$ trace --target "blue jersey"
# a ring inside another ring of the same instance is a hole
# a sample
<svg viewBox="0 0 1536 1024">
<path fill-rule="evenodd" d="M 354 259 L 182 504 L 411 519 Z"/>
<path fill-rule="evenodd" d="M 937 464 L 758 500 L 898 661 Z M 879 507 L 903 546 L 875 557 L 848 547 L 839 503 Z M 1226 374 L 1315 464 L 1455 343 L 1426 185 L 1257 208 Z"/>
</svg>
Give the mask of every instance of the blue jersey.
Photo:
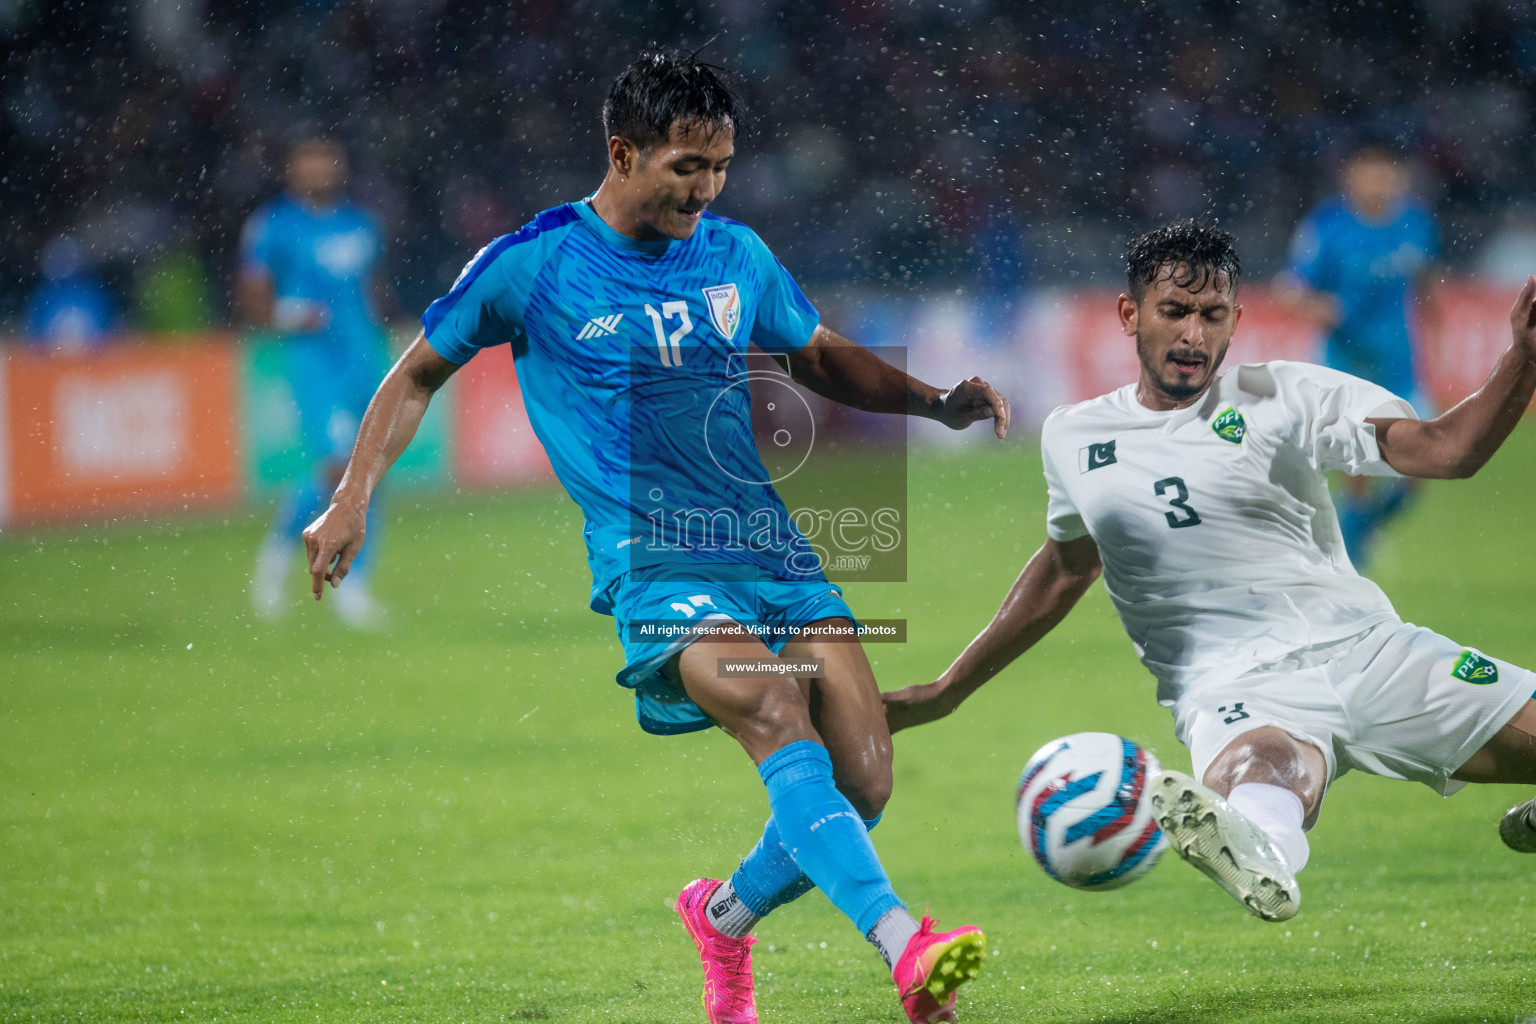
<svg viewBox="0 0 1536 1024">
<path fill-rule="evenodd" d="M 1409 306 L 1415 283 L 1440 255 L 1438 233 L 1428 211 L 1407 202 L 1399 205 L 1378 222 L 1361 217 L 1341 195 L 1319 205 L 1299 225 L 1292 241 L 1289 270 L 1307 287 L 1335 296 L 1342 318 L 1327 339 L 1326 361 L 1336 368 L 1362 376 L 1402 394 L 1411 393 L 1416 379 L 1409 326 Z"/>
<path fill-rule="evenodd" d="M 630 569 L 670 562 L 754 565 L 784 579 L 825 580 L 819 564 L 773 488 L 755 445 L 744 359 L 749 340 L 771 354 L 802 349 L 819 323 L 819 315 L 758 236 L 742 224 L 706 213 L 688 240 L 637 241 L 615 232 L 583 201 L 544 211 L 521 230 L 494 240 L 469 263 L 447 295 L 433 303 L 423 316 L 425 337 L 441 356 L 461 365 L 483 347 L 510 343 L 529 419 L 563 485 L 583 511 L 594 610 L 612 612 L 610 585 Z"/>
<path fill-rule="evenodd" d="M 369 216 L 345 201 L 322 207 L 309 205 L 286 193 L 262 205 L 247 220 L 241 238 L 242 271 L 265 274 L 272 280 L 275 304 L 280 310 L 285 304 L 322 309 L 322 323 L 312 331 L 288 333 L 293 358 L 300 363 L 304 375 L 336 382 L 378 382 L 384 350 L 372 295 L 374 278 L 380 269 L 383 247 L 380 231 Z"/>
<path fill-rule="evenodd" d="M 61 280 L 45 280 L 28 302 L 26 330 L 28 337 L 36 346 L 64 350 L 82 350 L 102 347 L 116 326 L 115 306 L 105 285 L 92 274 L 78 273 Z"/>
</svg>

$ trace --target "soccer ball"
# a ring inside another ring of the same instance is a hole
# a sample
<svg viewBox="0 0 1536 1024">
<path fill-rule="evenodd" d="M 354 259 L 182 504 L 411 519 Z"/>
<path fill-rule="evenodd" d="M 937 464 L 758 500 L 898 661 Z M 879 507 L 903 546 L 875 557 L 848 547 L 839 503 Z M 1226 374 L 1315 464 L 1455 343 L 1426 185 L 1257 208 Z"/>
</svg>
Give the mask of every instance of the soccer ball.
<svg viewBox="0 0 1536 1024">
<path fill-rule="evenodd" d="M 1073 888 L 1092 892 L 1122 887 L 1150 872 L 1168 844 L 1148 808 L 1148 778 L 1161 767 L 1154 756 L 1129 739 L 1108 733 L 1084 732 L 1054 740 L 1037 751 L 1023 770 L 1017 794 L 1017 825 L 1024 845 L 1047 875 Z"/>
</svg>

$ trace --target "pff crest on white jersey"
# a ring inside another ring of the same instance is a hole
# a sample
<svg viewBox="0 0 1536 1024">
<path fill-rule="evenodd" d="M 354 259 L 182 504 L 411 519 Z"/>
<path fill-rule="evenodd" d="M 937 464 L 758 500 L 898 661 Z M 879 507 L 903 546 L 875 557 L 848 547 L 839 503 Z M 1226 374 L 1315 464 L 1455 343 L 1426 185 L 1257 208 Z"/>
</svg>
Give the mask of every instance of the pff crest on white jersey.
<svg viewBox="0 0 1536 1024">
<path fill-rule="evenodd" d="M 1322 366 L 1279 361 L 1239 366 L 1222 375 L 1193 407 L 1169 411 L 1150 410 L 1137 401 L 1135 385 L 1051 413 L 1042 430 L 1042 449 L 1049 494 L 1048 533 L 1059 543 L 1091 535 L 1098 546 L 1107 590 L 1143 664 L 1157 677 L 1159 702 L 1170 706 L 1183 694 L 1311 646 L 1352 636 L 1397 615 L 1380 587 L 1356 573 L 1346 553 L 1323 472 L 1396 476 L 1381 456 L 1369 417 L 1414 417 L 1410 403 L 1377 385 Z"/>
</svg>

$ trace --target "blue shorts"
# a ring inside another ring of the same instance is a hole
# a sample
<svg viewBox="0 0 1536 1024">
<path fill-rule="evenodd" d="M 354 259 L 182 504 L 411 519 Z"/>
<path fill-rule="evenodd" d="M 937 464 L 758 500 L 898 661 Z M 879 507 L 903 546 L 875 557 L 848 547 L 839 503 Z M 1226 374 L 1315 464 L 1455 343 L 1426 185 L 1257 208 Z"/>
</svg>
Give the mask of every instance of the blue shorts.
<svg viewBox="0 0 1536 1024">
<path fill-rule="evenodd" d="M 661 671 L 665 664 L 702 634 L 728 620 L 758 631 L 768 649 L 778 654 L 794 629 L 818 620 L 841 617 L 856 622 L 838 587 L 826 580 L 785 580 L 753 565 L 671 564 L 635 569 L 616 580 L 608 594 L 626 661 L 615 681 L 635 691 L 637 720 L 645 732 L 666 735 L 703 730 L 715 724 Z"/>
<path fill-rule="evenodd" d="M 324 349 L 306 340 L 289 340 L 286 361 L 287 379 L 298 409 L 302 447 L 308 459 L 344 461 L 350 456 L 358 427 L 381 379 L 371 361 L 349 360 L 344 351 Z"/>
</svg>

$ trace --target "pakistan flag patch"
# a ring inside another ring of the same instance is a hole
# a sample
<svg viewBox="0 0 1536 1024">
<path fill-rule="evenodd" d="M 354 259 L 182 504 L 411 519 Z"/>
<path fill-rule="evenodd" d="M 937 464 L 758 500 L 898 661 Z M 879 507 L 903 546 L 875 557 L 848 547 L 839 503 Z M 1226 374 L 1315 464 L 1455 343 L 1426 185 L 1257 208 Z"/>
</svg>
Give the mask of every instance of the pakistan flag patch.
<svg viewBox="0 0 1536 1024">
<path fill-rule="evenodd" d="M 1216 435 L 1224 440 L 1234 444 L 1241 444 L 1246 432 L 1246 426 L 1243 416 L 1229 405 L 1212 423 L 1212 428 Z"/>
<path fill-rule="evenodd" d="M 1451 671 L 1452 676 L 1465 682 L 1477 685 L 1486 685 L 1496 683 L 1499 677 L 1497 665 L 1490 660 L 1471 650 L 1464 650 L 1454 664 Z"/>
</svg>

